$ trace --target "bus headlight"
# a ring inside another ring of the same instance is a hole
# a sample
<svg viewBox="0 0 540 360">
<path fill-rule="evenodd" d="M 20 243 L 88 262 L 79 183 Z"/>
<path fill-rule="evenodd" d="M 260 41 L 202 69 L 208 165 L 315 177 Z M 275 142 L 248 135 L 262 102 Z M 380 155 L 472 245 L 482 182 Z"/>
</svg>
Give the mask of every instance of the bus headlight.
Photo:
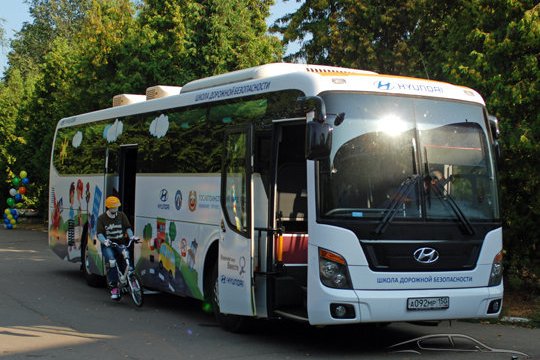
<svg viewBox="0 0 540 360">
<path fill-rule="evenodd" d="M 495 257 L 493 261 L 488 286 L 497 286 L 501 284 L 503 273 L 503 268 L 502 261 L 503 257 L 503 253 L 501 250 Z"/>
<path fill-rule="evenodd" d="M 330 251 L 319 248 L 319 270 L 321 282 L 326 286 L 339 289 L 351 289 L 351 282 L 347 267 L 347 263 L 343 257 Z"/>
</svg>

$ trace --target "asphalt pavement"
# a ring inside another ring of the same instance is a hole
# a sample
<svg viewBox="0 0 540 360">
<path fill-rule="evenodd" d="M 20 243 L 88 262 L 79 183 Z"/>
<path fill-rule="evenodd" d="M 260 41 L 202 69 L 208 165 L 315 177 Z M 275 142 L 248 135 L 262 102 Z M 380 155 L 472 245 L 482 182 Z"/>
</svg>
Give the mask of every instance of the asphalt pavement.
<svg viewBox="0 0 540 360">
<path fill-rule="evenodd" d="M 0 230 L 0 359 L 27 359 L 31 358 L 54 359 L 234 359 L 421 359 L 523 359 L 527 353 L 531 359 L 540 359 L 540 329 L 531 329 L 514 325 L 488 324 L 458 321 L 441 323 L 437 326 L 423 326 L 397 323 L 384 326 L 311 327 L 305 324 L 287 321 L 259 321 L 249 334 L 232 334 L 221 329 L 198 301 L 164 294 L 147 295 L 143 308 L 136 308 L 126 297 L 117 303 L 110 300 L 105 289 L 88 287 L 79 271 L 79 265 L 62 261 L 48 249 L 46 232 L 37 230 Z"/>
</svg>

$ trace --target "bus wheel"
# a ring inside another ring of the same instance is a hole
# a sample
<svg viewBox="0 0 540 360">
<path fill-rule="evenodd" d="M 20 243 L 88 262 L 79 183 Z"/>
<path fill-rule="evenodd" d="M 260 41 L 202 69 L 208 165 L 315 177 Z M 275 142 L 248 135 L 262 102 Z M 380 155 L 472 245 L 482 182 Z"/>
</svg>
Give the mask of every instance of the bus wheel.
<svg viewBox="0 0 540 360">
<path fill-rule="evenodd" d="M 96 287 L 102 287 L 106 284 L 105 277 L 97 275 L 91 272 L 90 263 L 91 260 L 88 249 L 88 242 L 84 241 L 82 248 L 81 258 L 83 262 L 82 266 L 82 270 L 86 281 L 89 286 Z"/>
<path fill-rule="evenodd" d="M 248 331 L 251 327 L 252 323 L 252 319 L 244 316 L 225 314 L 221 313 L 219 304 L 218 266 L 216 264 L 213 268 L 209 283 L 207 288 L 209 289 L 208 300 L 212 306 L 214 315 L 221 327 L 228 331 L 235 333 L 243 333 Z"/>
</svg>

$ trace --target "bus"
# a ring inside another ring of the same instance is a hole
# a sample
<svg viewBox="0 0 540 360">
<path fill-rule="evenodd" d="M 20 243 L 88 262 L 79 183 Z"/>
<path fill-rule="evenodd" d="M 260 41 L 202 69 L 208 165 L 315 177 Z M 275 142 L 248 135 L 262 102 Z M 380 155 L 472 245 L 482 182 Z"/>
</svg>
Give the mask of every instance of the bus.
<svg viewBox="0 0 540 360">
<path fill-rule="evenodd" d="M 88 284 L 98 285 L 106 271 L 96 234 L 96 218 L 104 209 L 104 198 L 116 194 L 142 242 L 133 248 L 134 266 L 146 288 L 198 299 L 211 304 L 217 320 L 227 330 L 240 331 L 253 319 L 293 319 L 315 325 L 431 321 L 450 319 L 499 317 L 502 305 L 502 235 L 496 171 L 498 155 L 498 121 L 487 112 L 483 98 L 473 89 L 430 80 L 386 75 L 354 69 L 304 64 L 273 63 L 188 82 L 182 87 L 151 87 L 142 95 L 118 95 L 110 108 L 65 118 L 57 123 L 51 157 L 49 246 L 60 258 L 80 263 Z"/>
</svg>

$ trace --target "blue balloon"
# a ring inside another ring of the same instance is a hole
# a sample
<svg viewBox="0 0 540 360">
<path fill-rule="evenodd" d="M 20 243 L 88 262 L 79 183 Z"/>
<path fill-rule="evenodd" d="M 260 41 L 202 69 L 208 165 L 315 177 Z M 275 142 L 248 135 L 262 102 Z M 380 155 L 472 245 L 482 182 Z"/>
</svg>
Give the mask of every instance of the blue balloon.
<svg viewBox="0 0 540 360">
<path fill-rule="evenodd" d="M 18 211 L 15 209 L 11 209 L 11 214 L 14 216 L 18 215 Z"/>
<path fill-rule="evenodd" d="M 5 225 L 6 224 L 10 224 L 10 220 L 6 217 L 4 220 Z"/>
<path fill-rule="evenodd" d="M 15 198 L 16 203 L 17 202 L 19 202 L 23 199 L 22 198 L 21 194 L 17 193 L 14 198 Z"/>
<path fill-rule="evenodd" d="M 26 177 L 22 179 L 22 183 L 25 185 L 28 185 L 30 182 L 28 177 Z"/>
<path fill-rule="evenodd" d="M 7 229 L 13 229 L 13 225 L 10 223 L 6 225 Z"/>
</svg>

